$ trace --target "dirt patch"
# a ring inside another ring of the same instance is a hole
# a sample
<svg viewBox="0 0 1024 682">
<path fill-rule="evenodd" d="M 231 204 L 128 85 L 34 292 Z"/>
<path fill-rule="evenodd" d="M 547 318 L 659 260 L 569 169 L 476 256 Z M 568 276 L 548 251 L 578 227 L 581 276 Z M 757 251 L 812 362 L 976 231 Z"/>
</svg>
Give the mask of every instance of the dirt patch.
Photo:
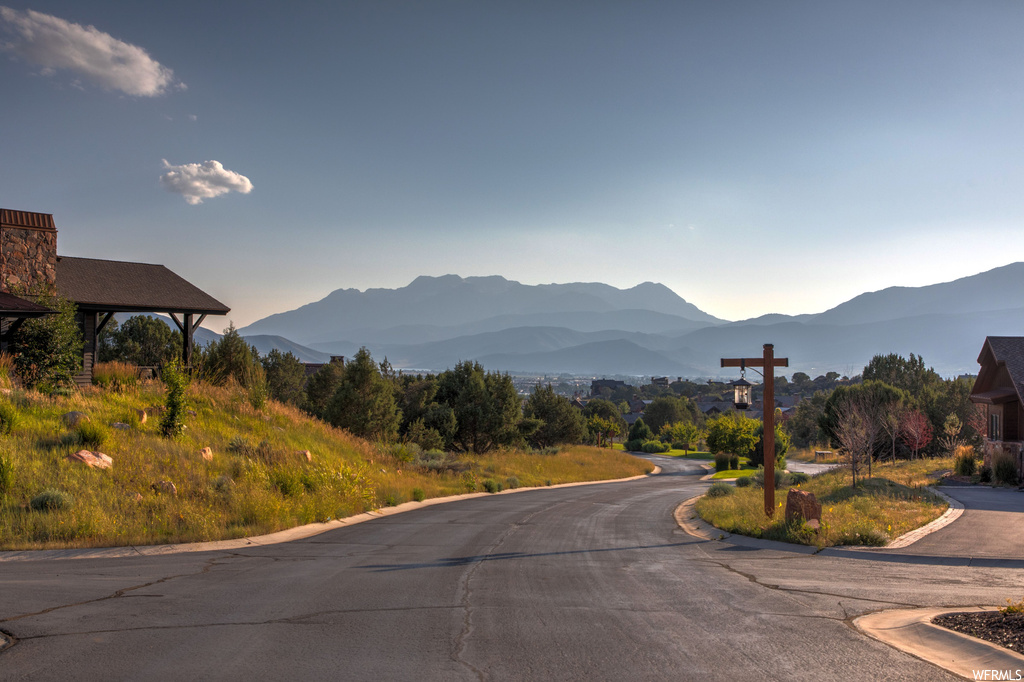
<svg viewBox="0 0 1024 682">
<path fill-rule="evenodd" d="M 1002 646 L 1018 653 L 1024 654 L 1024 613 L 1004 614 L 1000 612 L 978 612 L 976 613 L 956 613 L 939 616 L 933 619 L 933 623 L 951 630 L 976 637 Z"/>
</svg>

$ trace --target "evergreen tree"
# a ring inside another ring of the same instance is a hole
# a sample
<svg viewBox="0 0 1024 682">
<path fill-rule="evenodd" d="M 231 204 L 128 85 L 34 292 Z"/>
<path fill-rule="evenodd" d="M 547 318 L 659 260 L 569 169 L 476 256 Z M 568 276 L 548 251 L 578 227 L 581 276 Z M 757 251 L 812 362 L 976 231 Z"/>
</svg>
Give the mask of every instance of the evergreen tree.
<svg viewBox="0 0 1024 682">
<path fill-rule="evenodd" d="M 336 427 L 343 428 L 359 436 L 372 440 L 391 441 L 397 436 L 401 415 L 395 402 L 392 384 L 381 373 L 380 368 L 373 360 L 368 350 L 364 347 L 359 350 L 351 362 L 347 364 L 340 385 L 328 404 L 325 413 L 326 420 Z"/>
</svg>

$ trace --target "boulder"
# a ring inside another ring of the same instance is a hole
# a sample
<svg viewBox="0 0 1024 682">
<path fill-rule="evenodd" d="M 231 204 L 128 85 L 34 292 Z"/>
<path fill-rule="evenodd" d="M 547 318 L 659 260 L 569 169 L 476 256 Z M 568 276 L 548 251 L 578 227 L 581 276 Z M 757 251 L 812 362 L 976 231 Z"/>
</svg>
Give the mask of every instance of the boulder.
<svg viewBox="0 0 1024 682">
<path fill-rule="evenodd" d="M 111 424 L 112 428 L 120 430 L 128 430 L 131 428 L 129 424 L 121 422 L 115 422 Z"/>
<path fill-rule="evenodd" d="M 134 411 L 137 413 L 140 426 L 141 425 L 147 423 L 148 415 L 145 409 L 141 410 Z"/>
<path fill-rule="evenodd" d="M 807 522 L 816 521 L 820 521 L 822 508 L 820 504 L 812 493 L 793 488 L 789 490 L 787 498 L 785 516 L 787 523 L 798 519 Z"/>
<path fill-rule="evenodd" d="M 107 469 L 111 467 L 113 462 L 112 458 L 105 454 L 100 452 L 93 452 L 86 450 L 81 450 L 67 456 L 68 460 L 82 463 L 92 468 Z"/>
<path fill-rule="evenodd" d="M 167 480 L 163 480 L 152 484 L 151 488 L 158 494 L 164 493 L 173 496 L 177 496 L 177 490 L 173 482 Z"/>
<path fill-rule="evenodd" d="M 86 413 L 78 411 L 71 411 L 63 415 L 62 419 L 65 425 L 72 428 L 76 426 L 83 421 L 90 421 L 89 417 Z"/>
<path fill-rule="evenodd" d="M 312 453 L 308 450 L 299 450 L 296 454 L 301 458 L 308 462 L 312 462 Z"/>
<path fill-rule="evenodd" d="M 209 462 L 213 460 L 213 453 L 211 447 L 204 447 L 200 452 L 201 457 L 206 461 Z"/>
</svg>

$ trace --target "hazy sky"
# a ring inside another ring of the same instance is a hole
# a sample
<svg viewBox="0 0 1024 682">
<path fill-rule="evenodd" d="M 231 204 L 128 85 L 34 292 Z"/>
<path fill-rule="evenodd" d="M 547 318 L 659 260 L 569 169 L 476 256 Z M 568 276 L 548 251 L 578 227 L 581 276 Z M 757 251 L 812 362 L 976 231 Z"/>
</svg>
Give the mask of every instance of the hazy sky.
<svg viewBox="0 0 1024 682">
<path fill-rule="evenodd" d="M 818 313 L 866 290 L 946 281 L 1023 259 L 1024 231 L 1024 2 L 1002 2 L 760 2 L 486 2 L 77 2 L 8 3 L 0 11 L 0 207 L 55 214 L 61 254 L 163 263 L 227 304 L 237 326 L 318 299 L 337 288 L 401 287 L 420 274 L 500 275 L 526 283 L 600 281 L 621 287 L 657 280 L 713 315 L 734 320 L 769 313 Z"/>
</svg>

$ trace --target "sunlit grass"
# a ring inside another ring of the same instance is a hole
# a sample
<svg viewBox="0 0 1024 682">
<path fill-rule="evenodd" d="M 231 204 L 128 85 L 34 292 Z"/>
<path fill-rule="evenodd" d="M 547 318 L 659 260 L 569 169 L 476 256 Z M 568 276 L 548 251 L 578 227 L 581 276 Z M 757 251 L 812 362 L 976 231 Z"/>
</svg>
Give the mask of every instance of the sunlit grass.
<svg viewBox="0 0 1024 682">
<path fill-rule="evenodd" d="M 654 465 L 621 452 L 587 447 L 564 448 L 555 454 L 503 452 L 457 458 L 465 464 L 457 471 L 434 471 L 396 459 L 388 450 L 308 417 L 296 409 L 270 401 L 262 411 L 254 410 L 242 389 L 195 384 L 190 388 L 185 432 L 172 441 L 159 435 L 159 415 L 151 409 L 143 424 L 141 413 L 163 404 L 164 390 L 160 382 L 147 382 L 113 391 L 94 388 L 63 398 L 15 390 L 8 398 L 20 415 L 12 435 L 0 438 L 0 456 L 11 465 L 10 484 L 0 489 L 0 549 L 107 546 L 201 541 L 267 533 L 310 522 L 322 522 L 412 500 L 483 491 L 482 482 L 492 478 L 508 488 L 627 477 L 650 471 Z M 82 448 L 80 435 L 61 418 L 69 411 L 85 412 L 106 434 L 99 450 L 115 460 L 110 470 L 96 470 L 68 461 L 66 456 Z M 30 500 L 46 489 L 62 490 L 73 498 L 72 508 L 47 512 L 30 510 Z M 174 484 L 176 496 L 153 488 L 163 480 Z M 207 463 L 199 453 L 208 446 L 214 454 Z M 130 428 L 112 428 L 116 421 Z"/>
<path fill-rule="evenodd" d="M 756 487 L 738 488 L 735 495 L 716 498 L 703 498 L 697 502 L 696 510 L 703 519 L 723 530 L 749 536 L 823 547 L 837 545 L 881 545 L 940 516 L 948 506 L 943 500 L 922 487 L 935 481 L 929 474 L 948 468 L 952 460 L 935 459 L 893 464 L 875 464 L 873 478 L 862 481 L 853 489 L 850 471 L 839 469 L 812 477 L 807 483 L 794 487 L 813 493 L 822 505 L 821 528 L 817 532 L 801 523 L 786 524 L 784 516 L 788 488 L 775 492 L 777 508 L 773 518 L 769 519 L 764 515 L 764 490 Z"/>
</svg>

